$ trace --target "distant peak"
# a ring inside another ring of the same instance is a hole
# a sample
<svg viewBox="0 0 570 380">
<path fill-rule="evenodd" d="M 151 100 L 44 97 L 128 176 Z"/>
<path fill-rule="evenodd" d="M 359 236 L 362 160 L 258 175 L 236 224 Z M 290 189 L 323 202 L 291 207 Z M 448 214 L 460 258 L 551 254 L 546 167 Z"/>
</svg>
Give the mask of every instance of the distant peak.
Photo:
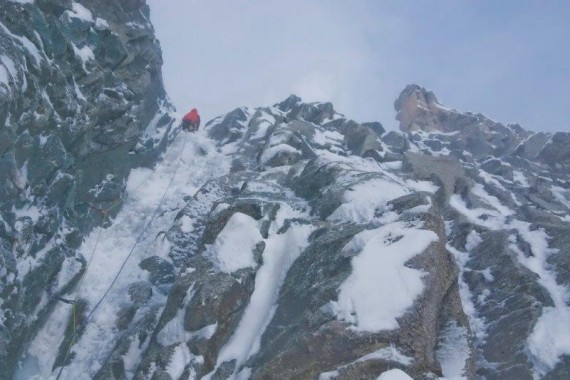
<svg viewBox="0 0 570 380">
<path fill-rule="evenodd" d="M 300 103 L 302 103 L 302 99 L 296 95 L 292 94 L 288 97 L 288 98 L 281 102 L 277 104 L 276 103 L 276 107 L 280 109 L 282 111 L 286 112 L 290 110 L 295 106 Z"/>
<path fill-rule="evenodd" d="M 428 132 L 435 131 L 442 131 L 446 130 L 446 126 L 441 124 L 440 113 L 446 113 L 450 111 L 441 105 L 434 93 L 416 84 L 410 84 L 405 87 L 394 104 L 394 107 L 397 112 L 396 118 L 400 123 L 400 130 L 406 133 L 419 130 Z"/>
<path fill-rule="evenodd" d="M 395 110 L 399 112 L 406 102 L 412 99 L 416 99 L 422 102 L 426 105 L 435 104 L 439 104 L 438 100 L 436 96 L 432 91 L 428 90 L 421 86 L 417 84 L 409 84 L 402 91 L 397 99 L 394 104 Z"/>
</svg>

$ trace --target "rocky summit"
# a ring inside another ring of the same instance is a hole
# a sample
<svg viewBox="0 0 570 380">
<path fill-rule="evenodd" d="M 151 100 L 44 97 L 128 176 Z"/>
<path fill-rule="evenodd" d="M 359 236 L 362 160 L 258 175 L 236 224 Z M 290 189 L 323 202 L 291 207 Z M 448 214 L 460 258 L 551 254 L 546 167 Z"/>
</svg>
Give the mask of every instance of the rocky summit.
<svg viewBox="0 0 570 380">
<path fill-rule="evenodd" d="M 160 49 L 149 20 L 149 9 L 141 0 L 3 0 L 0 9 L 0 379 L 569 379 L 570 371 L 570 132 L 534 133 L 516 124 L 504 125 L 479 114 L 461 112 L 441 105 L 434 93 L 414 84 L 405 88 L 394 104 L 401 131 L 385 131 L 379 122 L 358 123 L 336 111 L 331 103 L 306 103 L 294 95 L 271 107 L 239 108 L 212 120 L 196 133 L 184 132 L 162 86 Z"/>
</svg>

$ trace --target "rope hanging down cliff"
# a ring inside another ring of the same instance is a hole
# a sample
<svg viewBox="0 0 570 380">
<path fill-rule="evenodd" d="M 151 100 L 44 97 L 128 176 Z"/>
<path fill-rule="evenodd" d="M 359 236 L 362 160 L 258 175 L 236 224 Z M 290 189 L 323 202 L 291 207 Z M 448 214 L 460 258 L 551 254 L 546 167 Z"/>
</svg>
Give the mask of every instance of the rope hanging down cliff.
<svg viewBox="0 0 570 380">
<path fill-rule="evenodd" d="M 91 318 L 100 305 L 107 296 L 122 272 L 127 262 L 134 252 L 135 249 L 142 239 L 147 230 L 149 229 L 160 210 L 168 192 L 174 181 L 177 172 L 182 161 L 182 156 L 185 149 L 188 134 L 185 134 L 182 147 L 172 176 L 163 194 L 148 223 L 144 227 L 138 236 L 125 259 L 123 261 L 117 273 L 114 277 L 111 283 L 103 295 L 95 305 L 87 316 L 84 322 L 84 328 L 88 324 Z M 59 380 L 63 371 L 66 362 L 77 335 L 76 316 L 76 302 L 82 286 L 83 279 L 96 252 L 97 246 L 101 237 L 102 229 L 101 229 L 98 236 L 90 259 L 81 277 L 73 304 L 73 333 L 63 361 L 57 376 L 55 380 Z M 101 210 L 104 216 L 103 223 L 106 219 L 109 208 L 105 210 Z M 112 207 L 116 207 L 116 204 L 111 206 Z"/>
</svg>

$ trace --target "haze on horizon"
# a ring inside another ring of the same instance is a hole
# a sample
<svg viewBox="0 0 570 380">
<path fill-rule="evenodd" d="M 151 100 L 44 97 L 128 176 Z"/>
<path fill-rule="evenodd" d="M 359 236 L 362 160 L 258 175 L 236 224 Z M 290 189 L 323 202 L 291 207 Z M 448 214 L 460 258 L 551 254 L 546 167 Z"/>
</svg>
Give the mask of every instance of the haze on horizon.
<svg viewBox="0 0 570 380">
<path fill-rule="evenodd" d="M 392 104 L 406 84 L 417 83 L 433 91 L 442 104 L 463 111 L 479 112 L 505 124 L 518 122 L 526 129 L 550 131 L 570 131 L 570 125 L 566 115 L 570 100 L 570 22 L 570 2 L 561 0 L 533 1 L 508 0 L 499 2 L 488 0 L 474 2 L 443 0 L 434 2 L 420 1 L 323 1 L 283 0 L 268 2 L 260 0 L 205 1 L 195 0 L 149 0 L 152 21 L 163 51 L 165 87 L 180 113 L 197 106 L 205 121 L 240 106 L 267 106 L 283 100 L 293 92 L 307 101 L 332 101 L 337 111 L 358 121 L 379 121 L 388 129 L 398 128 Z"/>
</svg>

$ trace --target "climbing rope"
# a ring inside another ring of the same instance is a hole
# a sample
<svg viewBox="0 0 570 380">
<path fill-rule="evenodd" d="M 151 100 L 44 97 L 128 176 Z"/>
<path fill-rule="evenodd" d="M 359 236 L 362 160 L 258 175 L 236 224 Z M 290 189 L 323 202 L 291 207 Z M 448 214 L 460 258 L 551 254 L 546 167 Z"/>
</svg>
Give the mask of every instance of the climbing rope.
<svg viewBox="0 0 570 380">
<path fill-rule="evenodd" d="M 142 239 L 145 233 L 151 225 L 153 221 L 156 217 L 159 211 L 174 180 L 179 167 L 182 160 L 181 159 L 182 153 L 184 150 L 186 144 L 187 134 L 185 136 L 183 144 L 180 155 L 173 174 L 168 185 L 157 206 L 154 211 L 152 216 L 150 220 L 140 233 L 132 247 L 127 256 L 123 261 L 121 266 L 107 290 L 88 315 L 86 320 L 86 324 L 90 318 L 102 302 L 106 297 L 115 283 L 135 249 Z"/>
<path fill-rule="evenodd" d="M 149 221 L 138 236 L 128 254 L 122 263 L 117 273 L 114 277 L 111 283 L 103 295 L 95 305 L 85 319 L 84 324 L 86 326 L 95 312 L 106 297 L 118 279 L 126 264 L 137 246 L 141 241 L 146 231 L 149 229 L 161 208 L 168 192 L 173 183 L 178 170 L 182 161 L 182 157 L 186 144 L 188 135 L 185 134 L 182 147 L 172 176 L 162 196 Z M 63 371 L 67 359 L 74 342 L 77 335 L 76 316 L 76 302 L 79 296 L 84 277 L 95 255 L 102 233 L 103 228 L 101 227 L 89 261 L 79 281 L 75 298 L 73 302 L 72 314 L 73 322 L 73 332 L 61 366 L 56 379 L 59 380 Z M 128 197 L 128 193 L 123 197 L 106 209 L 102 209 L 89 205 L 90 207 L 104 214 L 103 225 L 107 218 L 108 211 L 115 207 Z M 153 172 L 139 185 L 131 192 L 135 192 L 148 180 L 155 170 L 153 168 Z"/>
<path fill-rule="evenodd" d="M 72 312 L 73 332 L 71 336 L 70 342 L 68 346 L 61 366 L 56 379 L 59 379 L 68 357 L 70 350 L 77 335 L 77 327 L 76 322 L 77 318 L 76 307 L 77 301 L 79 297 L 80 291 L 83 284 L 83 280 L 95 255 L 96 251 L 102 235 L 103 228 L 101 226 L 92 251 L 91 256 L 82 274 L 78 283 L 77 290 L 76 294 L 72 303 Z M 102 226 L 105 222 L 107 217 L 107 213 L 105 211 Z"/>
</svg>

